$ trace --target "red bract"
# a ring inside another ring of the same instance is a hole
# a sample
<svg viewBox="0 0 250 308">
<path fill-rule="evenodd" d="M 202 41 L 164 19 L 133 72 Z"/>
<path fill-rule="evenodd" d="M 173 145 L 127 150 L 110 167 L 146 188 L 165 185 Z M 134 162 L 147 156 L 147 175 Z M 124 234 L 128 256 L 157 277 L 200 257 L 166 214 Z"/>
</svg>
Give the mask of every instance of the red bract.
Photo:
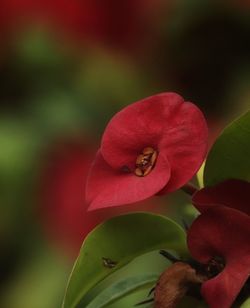
<svg viewBox="0 0 250 308">
<path fill-rule="evenodd" d="M 235 179 L 230 179 L 216 185 L 212 187 L 207 187 L 202 189 L 193 195 L 192 202 L 201 213 L 207 209 L 214 205 L 221 205 L 236 209 L 241 211 L 250 216 L 250 206 L 246 206 L 250 204 L 250 184 L 246 181 Z"/>
<path fill-rule="evenodd" d="M 161 93 L 147 98 L 130 105 L 122 110 L 113 117 L 107 126 L 102 137 L 101 146 L 91 169 L 87 185 L 87 199 L 90 203 L 90 209 L 95 209 L 131 203 L 148 198 L 160 192 L 165 193 L 176 190 L 185 184 L 198 170 L 206 155 L 207 143 L 207 128 L 205 120 L 201 112 L 194 104 L 184 101 L 182 97 L 174 93 Z"/>
<path fill-rule="evenodd" d="M 195 194 L 193 200 L 196 206 L 202 213 L 195 221 L 188 232 L 188 245 L 192 255 L 195 259 L 201 263 L 207 264 L 212 261 L 216 265 L 217 260 L 223 260 L 225 267 L 217 276 L 204 282 L 202 286 L 202 294 L 211 308 L 227 308 L 231 306 L 248 278 L 250 273 L 250 219 L 249 214 L 250 194 L 249 196 L 250 183 L 239 180 L 229 180 L 212 187 L 205 188 Z"/>
</svg>

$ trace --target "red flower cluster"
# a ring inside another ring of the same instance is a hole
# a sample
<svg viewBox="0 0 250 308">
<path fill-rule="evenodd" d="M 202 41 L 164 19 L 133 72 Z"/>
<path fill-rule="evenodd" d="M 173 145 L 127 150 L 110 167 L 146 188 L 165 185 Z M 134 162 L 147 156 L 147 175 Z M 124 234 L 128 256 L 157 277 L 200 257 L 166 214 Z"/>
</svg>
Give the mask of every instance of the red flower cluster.
<svg viewBox="0 0 250 308">
<path fill-rule="evenodd" d="M 250 183 L 239 180 L 228 180 L 216 186 L 205 188 L 195 194 L 193 198 L 193 203 L 202 214 L 194 221 L 188 233 L 188 245 L 191 253 L 194 258 L 201 263 L 206 264 L 211 264 L 219 270 L 219 274 L 203 283 L 201 291 L 204 297 L 211 308 L 227 308 L 231 306 L 247 280 L 250 274 L 250 244 L 249 240 L 250 236 L 250 193 Z"/>
<path fill-rule="evenodd" d="M 194 104 L 185 101 L 182 97 L 175 93 L 161 93 L 147 98 L 130 105 L 122 110 L 113 117 L 105 129 L 100 147 L 90 173 L 86 189 L 87 195 L 87 200 L 90 204 L 90 209 L 94 209 L 132 203 L 148 198 L 156 194 L 175 191 L 189 181 L 199 168 L 205 157 L 207 149 L 207 129 L 206 122 L 201 112 Z"/>
</svg>

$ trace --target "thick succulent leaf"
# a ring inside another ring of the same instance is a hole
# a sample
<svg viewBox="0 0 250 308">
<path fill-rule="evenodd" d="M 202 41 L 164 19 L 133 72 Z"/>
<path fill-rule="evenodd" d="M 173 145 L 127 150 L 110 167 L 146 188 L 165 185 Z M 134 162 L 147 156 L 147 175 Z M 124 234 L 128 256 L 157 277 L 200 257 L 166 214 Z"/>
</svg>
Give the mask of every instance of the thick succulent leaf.
<svg viewBox="0 0 250 308">
<path fill-rule="evenodd" d="M 237 119 L 226 128 L 219 137 L 216 141 L 211 150 L 208 156 L 205 167 L 204 176 L 204 181 L 205 185 L 213 185 L 218 183 L 224 180 L 233 178 L 245 180 L 250 182 L 250 159 L 249 161 L 250 153 L 250 111 L 244 114 L 244 115 Z"/>
<path fill-rule="evenodd" d="M 92 231 L 85 240 L 79 254 L 70 277 L 63 305 L 64 308 L 71 308 L 76 307 L 83 297 L 95 286 L 106 277 L 131 261 L 138 256 L 153 250 L 162 249 L 169 249 L 174 250 L 181 255 L 187 254 L 186 243 L 186 238 L 185 233 L 181 227 L 171 220 L 162 216 L 145 213 L 134 213 L 115 217 L 105 222 Z"/>
<path fill-rule="evenodd" d="M 158 275 L 154 274 L 147 274 L 143 275 L 135 276 L 131 277 L 127 277 L 127 278 L 114 283 L 109 287 L 104 290 L 100 293 L 94 299 L 86 308 L 98 308 L 107 307 L 107 305 L 123 297 L 140 288 L 146 287 L 150 288 L 157 280 L 158 279 Z"/>
</svg>

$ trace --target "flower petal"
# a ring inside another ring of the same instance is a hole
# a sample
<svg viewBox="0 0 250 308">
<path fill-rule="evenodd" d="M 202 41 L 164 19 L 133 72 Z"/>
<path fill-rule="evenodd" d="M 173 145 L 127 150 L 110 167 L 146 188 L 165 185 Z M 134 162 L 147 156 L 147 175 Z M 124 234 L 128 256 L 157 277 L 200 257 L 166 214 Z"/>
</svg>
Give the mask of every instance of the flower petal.
<svg viewBox="0 0 250 308">
<path fill-rule="evenodd" d="M 206 156 L 207 151 L 208 133 L 207 124 L 201 111 L 192 103 L 187 102 L 182 104 L 176 113 L 175 116 L 170 125 L 166 126 L 164 136 L 161 140 L 159 146 L 162 151 L 166 152 L 171 168 L 171 179 L 162 192 L 163 193 L 170 192 L 178 189 L 189 181 L 199 169 Z"/>
<path fill-rule="evenodd" d="M 234 208 L 247 214 L 250 215 L 250 183 L 242 180 L 235 179 L 231 179 L 223 182 L 219 184 L 212 187 L 207 187 L 202 189 L 196 193 L 194 195 L 192 199 L 193 203 L 200 212 L 202 212 L 207 209 L 214 205 L 223 205 L 232 208 Z"/>
<path fill-rule="evenodd" d="M 215 277 L 203 283 L 202 288 L 202 293 L 210 307 L 215 308 L 226 308 L 230 307 L 248 278 L 250 273 L 250 218 L 246 214 L 234 209 L 221 206 L 213 206 L 200 215 L 194 222 L 188 232 L 188 246 L 193 257 L 198 261 L 202 263 L 206 263 L 213 258 L 217 256 L 224 258 L 226 265 L 222 272 Z"/>
<path fill-rule="evenodd" d="M 161 154 L 159 154 L 156 166 L 146 177 L 139 177 L 132 173 L 127 173 L 112 169 L 105 161 L 99 150 L 89 175 L 86 188 L 86 197 L 88 202 L 90 202 L 90 210 L 132 203 L 146 199 L 154 195 L 162 189 L 170 178 L 170 167 L 166 157 Z"/>
<path fill-rule="evenodd" d="M 249 270 L 247 270 L 247 266 L 249 268 L 250 263 L 248 258 L 247 262 L 239 260 L 237 263 L 229 264 L 223 272 L 214 278 L 205 282 L 202 286 L 201 292 L 204 297 L 211 308 L 226 308 L 231 307 L 232 304 L 241 290 L 245 283 L 249 277 Z"/>
<path fill-rule="evenodd" d="M 160 152 L 159 145 L 160 141 L 163 137 L 167 133 L 165 127 L 171 126 L 171 124 L 180 107 L 184 102 L 183 98 L 177 94 L 173 93 L 163 93 L 149 97 L 130 105 L 119 112 L 113 117 L 107 126 L 103 135 L 101 146 L 101 153 L 108 164 L 114 168 L 120 169 L 121 167 L 126 166 L 130 168 L 134 168 L 136 158 L 145 147 L 153 147 Z"/>
</svg>

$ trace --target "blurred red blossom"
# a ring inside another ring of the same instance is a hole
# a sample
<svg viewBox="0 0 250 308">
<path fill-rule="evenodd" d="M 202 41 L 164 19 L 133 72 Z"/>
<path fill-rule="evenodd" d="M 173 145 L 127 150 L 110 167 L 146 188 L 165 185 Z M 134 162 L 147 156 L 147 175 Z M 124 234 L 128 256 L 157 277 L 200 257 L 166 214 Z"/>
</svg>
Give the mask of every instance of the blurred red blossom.
<svg viewBox="0 0 250 308">
<path fill-rule="evenodd" d="M 0 39 L 6 39 L 14 33 L 18 34 L 26 25 L 30 25 L 31 22 L 34 18 L 37 11 L 35 8 L 39 1 L 38 2 L 30 0 L 1 0 L 0 7 Z"/>
<path fill-rule="evenodd" d="M 51 14 L 50 18 L 59 29 L 63 29 L 65 33 L 69 33 L 79 39 L 86 39 L 94 42 L 103 44 L 109 47 L 114 47 L 122 49 L 127 49 L 132 47 L 139 46 L 149 37 L 153 21 L 156 21 L 156 17 L 161 8 L 162 0 L 123 0 L 119 1 L 113 0 L 104 1 L 98 0 L 51 1 L 47 1 L 48 12 Z"/>
<path fill-rule="evenodd" d="M 202 113 L 194 104 L 185 101 L 182 97 L 175 93 L 161 93 L 147 98 L 130 105 L 122 110 L 113 117 L 107 126 L 102 137 L 101 145 L 91 170 L 87 184 L 87 200 L 90 204 L 90 209 L 95 209 L 131 203 L 149 198 L 160 192 L 165 193 L 174 191 L 188 182 L 197 171 L 205 158 L 207 147 L 207 125 Z"/>
<path fill-rule="evenodd" d="M 250 219 L 249 214 L 250 194 L 249 196 L 250 183 L 239 180 L 229 180 L 212 187 L 207 187 L 196 193 L 193 198 L 193 202 L 202 214 L 195 220 L 188 232 L 188 245 L 193 258 L 203 264 L 212 264 L 214 268 L 219 269 L 219 273 L 202 284 L 201 292 L 211 308 L 226 308 L 230 307 L 240 292 L 249 277 L 250 271 L 250 245 L 249 241 L 250 233 Z"/>
<path fill-rule="evenodd" d="M 45 26 L 52 32 L 80 42 L 90 42 L 120 49 L 122 50 L 141 46 L 150 36 L 150 32 L 153 27 L 157 17 L 162 8 L 164 1 L 160 0 L 120 0 L 122 1 L 110 0 L 105 1 L 99 0 L 74 0 L 70 1 L 66 0 L 1 0 L 0 9 L 0 33 L 17 33 L 27 25 L 35 24 Z"/>
<path fill-rule="evenodd" d="M 131 211 L 131 207 L 113 208 L 90 212 L 87 211 L 87 205 L 84 199 L 84 191 L 88 172 L 94 153 L 94 148 L 92 144 L 88 142 L 64 141 L 66 142 L 59 142 L 52 146 L 43 163 L 40 182 L 41 188 L 41 194 L 40 207 L 42 222 L 50 239 L 65 251 L 69 255 L 76 256 L 85 237 L 95 226 L 107 219 L 119 214 L 127 213 Z M 140 210 L 142 211 L 147 210 L 153 212 L 160 212 L 159 207 L 155 206 L 155 202 L 147 203 L 137 203 L 132 209 L 132 211 Z"/>
</svg>

